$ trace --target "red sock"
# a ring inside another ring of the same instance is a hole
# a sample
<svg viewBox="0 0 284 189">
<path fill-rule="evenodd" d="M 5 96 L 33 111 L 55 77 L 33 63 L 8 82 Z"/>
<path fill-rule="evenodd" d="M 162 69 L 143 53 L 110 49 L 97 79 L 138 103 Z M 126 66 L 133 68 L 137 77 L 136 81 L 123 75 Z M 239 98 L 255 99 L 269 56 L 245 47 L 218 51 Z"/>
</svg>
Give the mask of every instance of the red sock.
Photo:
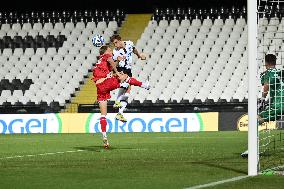
<svg viewBox="0 0 284 189">
<path fill-rule="evenodd" d="M 126 82 L 130 84 L 131 85 L 137 86 L 141 87 L 142 83 L 142 82 L 139 81 L 132 77 L 130 77 L 126 79 Z"/>
<path fill-rule="evenodd" d="M 100 121 L 101 129 L 102 132 L 106 132 L 106 130 L 107 122 L 105 117 L 100 117 Z"/>
</svg>

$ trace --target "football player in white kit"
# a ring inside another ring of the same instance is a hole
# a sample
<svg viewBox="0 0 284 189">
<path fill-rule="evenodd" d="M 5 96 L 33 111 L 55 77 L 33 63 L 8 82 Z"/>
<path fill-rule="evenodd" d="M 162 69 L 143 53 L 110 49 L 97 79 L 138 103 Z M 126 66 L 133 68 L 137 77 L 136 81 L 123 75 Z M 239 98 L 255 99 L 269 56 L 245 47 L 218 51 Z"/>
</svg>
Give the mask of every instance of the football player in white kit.
<svg viewBox="0 0 284 189">
<path fill-rule="evenodd" d="M 132 65 L 133 53 L 137 55 L 137 57 L 141 59 L 142 60 L 146 60 L 146 58 L 144 54 L 143 53 L 139 53 L 135 47 L 132 41 L 122 41 L 121 37 L 116 34 L 111 37 L 111 41 L 113 44 L 115 48 L 113 50 L 113 58 L 117 63 L 117 70 L 126 74 L 130 77 L 132 77 L 131 67 Z M 123 112 L 128 104 L 127 101 L 129 97 L 131 87 L 130 85 L 128 89 L 120 88 L 117 91 L 116 100 L 114 106 L 114 108 L 119 108 L 119 111 L 117 115 L 116 114 L 116 119 L 120 120 L 120 121 L 124 122 L 128 121 L 123 117 Z"/>
</svg>

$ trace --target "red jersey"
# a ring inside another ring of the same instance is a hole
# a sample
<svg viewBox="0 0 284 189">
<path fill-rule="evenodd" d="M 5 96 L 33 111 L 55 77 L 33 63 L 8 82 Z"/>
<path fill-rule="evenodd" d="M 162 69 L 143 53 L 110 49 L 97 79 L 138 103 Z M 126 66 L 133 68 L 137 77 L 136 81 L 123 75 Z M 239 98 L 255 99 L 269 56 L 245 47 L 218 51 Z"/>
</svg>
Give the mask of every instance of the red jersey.
<svg viewBox="0 0 284 189">
<path fill-rule="evenodd" d="M 104 55 L 100 55 L 100 57 L 93 70 L 93 79 L 95 82 L 100 79 L 102 78 L 106 78 L 109 73 L 111 72 L 112 68 L 110 64 L 109 64 L 107 60 L 111 57 L 113 56 L 109 54 L 102 54 Z"/>
</svg>

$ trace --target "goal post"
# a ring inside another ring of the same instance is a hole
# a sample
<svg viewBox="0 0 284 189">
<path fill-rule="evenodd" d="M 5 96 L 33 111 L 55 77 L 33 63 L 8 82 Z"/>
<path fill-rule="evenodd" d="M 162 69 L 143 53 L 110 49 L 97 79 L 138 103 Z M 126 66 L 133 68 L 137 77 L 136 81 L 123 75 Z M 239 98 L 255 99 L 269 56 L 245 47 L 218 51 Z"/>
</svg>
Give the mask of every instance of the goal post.
<svg viewBox="0 0 284 189">
<path fill-rule="evenodd" d="M 258 152 L 258 135 L 257 112 L 257 104 L 258 90 L 257 85 L 258 81 L 257 76 L 257 71 L 258 67 L 257 62 L 257 0 L 247 0 L 247 12 L 248 34 L 248 67 L 249 81 L 248 86 L 249 84 L 248 95 L 248 176 L 254 176 L 258 174 L 258 165 L 259 161 Z"/>
</svg>

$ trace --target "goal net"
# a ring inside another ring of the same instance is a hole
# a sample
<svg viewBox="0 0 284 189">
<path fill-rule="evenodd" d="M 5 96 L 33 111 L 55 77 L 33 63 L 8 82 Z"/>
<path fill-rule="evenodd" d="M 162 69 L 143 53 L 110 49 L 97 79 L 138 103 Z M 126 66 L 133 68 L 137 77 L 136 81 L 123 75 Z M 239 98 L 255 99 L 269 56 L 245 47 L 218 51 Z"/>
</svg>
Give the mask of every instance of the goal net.
<svg viewBox="0 0 284 189">
<path fill-rule="evenodd" d="M 258 115 L 264 119 L 259 118 L 258 134 L 259 150 L 259 171 L 264 174 L 279 174 L 283 175 L 284 171 L 284 92 L 284 0 L 280 1 L 276 0 L 258 0 L 258 30 L 257 41 L 258 43 L 257 54 L 259 82 L 259 97 L 263 97 L 263 86 L 268 84 L 269 88 L 265 101 L 258 110 Z M 269 54 L 276 56 L 276 64 L 275 68 L 265 67 L 265 57 Z"/>
</svg>

